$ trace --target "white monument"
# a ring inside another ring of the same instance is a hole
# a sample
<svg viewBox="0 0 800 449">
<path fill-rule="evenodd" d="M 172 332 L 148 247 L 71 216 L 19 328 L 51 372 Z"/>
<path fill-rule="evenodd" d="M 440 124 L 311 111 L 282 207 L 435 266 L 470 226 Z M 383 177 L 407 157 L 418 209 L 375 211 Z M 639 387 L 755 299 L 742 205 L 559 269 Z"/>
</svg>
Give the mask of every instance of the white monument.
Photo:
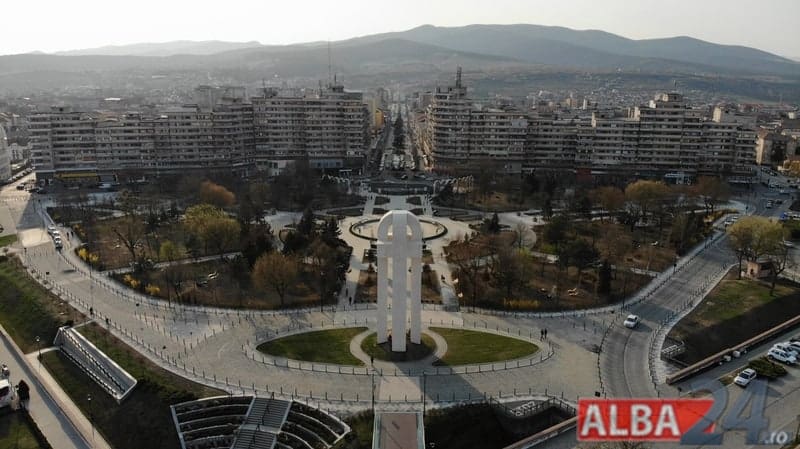
<svg viewBox="0 0 800 449">
<path fill-rule="evenodd" d="M 405 210 L 394 210 L 386 213 L 381 219 L 378 226 L 377 261 L 378 280 L 377 303 L 377 340 L 379 344 L 387 341 L 389 334 L 387 328 L 388 311 L 391 299 L 392 323 L 391 329 L 392 339 L 391 345 L 394 352 L 406 352 L 407 310 L 410 302 L 410 341 L 419 345 L 421 336 L 421 285 L 422 229 L 418 219 L 413 213 Z M 389 268 L 390 263 L 392 270 L 389 277 Z M 408 278 L 410 272 L 410 293 Z"/>
</svg>

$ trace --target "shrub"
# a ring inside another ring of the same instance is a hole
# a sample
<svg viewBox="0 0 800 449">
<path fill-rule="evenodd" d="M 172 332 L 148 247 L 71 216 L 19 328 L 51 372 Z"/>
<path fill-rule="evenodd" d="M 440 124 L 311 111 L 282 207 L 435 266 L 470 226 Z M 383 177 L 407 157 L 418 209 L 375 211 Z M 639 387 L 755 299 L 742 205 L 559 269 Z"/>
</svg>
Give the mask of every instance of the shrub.
<svg viewBox="0 0 800 449">
<path fill-rule="evenodd" d="M 763 357 L 758 359 L 752 360 L 748 363 L 748 367 L 753 369 L 757 372 L 758 376 L 764 377 L 768 379 L 775 379 L 783 376 L 787 374 L 787 370 L 783 366 L 773 362 L 765 357 Z"/>
</svg>

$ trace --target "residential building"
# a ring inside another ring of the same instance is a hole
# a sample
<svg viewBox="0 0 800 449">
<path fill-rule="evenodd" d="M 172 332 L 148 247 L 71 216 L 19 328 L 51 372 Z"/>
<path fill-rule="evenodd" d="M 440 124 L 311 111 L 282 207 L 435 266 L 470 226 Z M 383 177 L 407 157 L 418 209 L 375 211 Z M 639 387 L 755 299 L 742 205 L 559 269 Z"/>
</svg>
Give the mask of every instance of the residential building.
<svg viewBox="0 0 800 449">
<path fill-rule="evenodd" d="M 255 139 L 254 159 L 259 169 L 275 174 L 297 159 L 307 158 L 312 168 L 328 170 L 333 169 L 362 169 L 369 151 L 369 111 L 360 92 L 345 92 L 342 85 L 332 85 L 327 88 L 311 93 L 284 95 L 276 89 L 265 89 L 263 96 L 252 98 Z"/>
<path fill-rule="evenodd" d="M 12 177 L 11 160 L 11 154 L 8 146 L 5 132 L 2 126 L 0 126 L 0 183 L 5 183 Z"/>
<path fill-rule="evenodd" d="M 69 180 L 78 182 L 117 179 L 122 175 L 130 178 L 196 170 L 226 171 L 245 176 L 260 168 L 275 174 L 297 159 L 307 159 L 313 168 L 328 169 L 361 168 L 368 150 L 369 114 L 360 93 L 345 92 L 342 86 L 332 86 L 321 92 L 299 96 L 282 96 L 270 89 L 263 97 L 248 99 L 243 88 L 200 86 L 195 92 L 195 103 L 163 108 L 156 112 L 77 112 L 68 107 L 57 107 L 30 116 L 31 152 L 32 162 L 39 178 Z"/>
<path fill-rule="evenodd" d="M 751 179 L 755 173 L 753 166 L 756 160 L 756 137 L 753 116 L 717 107 L 712 116 L 706 109 L 692 107 L 677 93 L 660 94 L 646 104 L 626 109 L 589 110 L 557 107 L 540 102 L 530 111 L 525 113 L 507 105 L 500 107 L 479 104 L 467 97 L 467 88 L 462 85 L 459 71 L 454 85 L 438 88 L 425 112 L 425 120 L 413 120 L 412 136 L 432 164 L 434 170 L 446 172 L 473 172 L 485 169 L 487 161 L 496 161 L 498 170 L 514 173 L 542 170 L 568 171 L 595 176 L 617 176 L 659 178 L 672 182 L 687 182 L 700 175 L 722 176 L 740 181 Z"/>
</svg>

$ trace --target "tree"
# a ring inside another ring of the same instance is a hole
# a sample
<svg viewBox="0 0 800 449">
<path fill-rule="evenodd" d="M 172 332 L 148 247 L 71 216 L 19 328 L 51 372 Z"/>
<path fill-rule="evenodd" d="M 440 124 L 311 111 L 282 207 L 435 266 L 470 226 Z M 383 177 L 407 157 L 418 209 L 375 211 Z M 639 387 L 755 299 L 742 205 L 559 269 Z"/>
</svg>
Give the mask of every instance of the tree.
<svg viewBox="0 0 800 449">
<path fill-rule="evenodd" d="M 636 218 L 636 223 L 639 220 L 646 220 L 648 216 L 654 207 L 665 200 L 669 192 L 669 188 L 662 182 L 647 180 L 640 180 L 628 185 L 625 190 L 625 195 L 630 213 Z M 632 224 L 631 231 L 635 227 Z"/>
<path fill-rule="evenodd" d="M 481 260 L 483 253 L 482 245 L 476 239 L 472 240 L 466 235 L 461 239 L 457 239 L 452 242 L 448 248 L 448 259 L 456 265 L 459 279 L 467 281 L 473 307 L 476 305 L 478 296 L 482 289 L 482 277 L 485 269 Z"/>
<path fill-rule="evenodd" d="M 728 228 L 727 232 L 730 238 L 730 243 L 737 256 L 739 264 L 739 276 L 741 276 L 741 263 L 745 259 L 756 262 L 765 257 L 774 265 L 773 272 L 774 276 L 772 286 L 772 290 L 778 274 L 785 269 L 787 252 L 784 243 L 786 232 L 781 224 L 764 217 L 752 216 L 742 218 Z"/>
<path fill-rule="evenodd" d="M 285 300 L 287 292 L 296 282 L 298 278 L 300 269 L 298 260 L 294 256 L 286 255 L 275 252 L 270 252 L 259 257 L 254 264 L 251 276 L 254 285 L 260 290 L 265 291 L 272 288 L 279 297 L 281 306 L 285 306 Z"/>
<path fill-rule="evenodd" d="M 226 188 L 210 181 L 206 180 L 201 183 L 200 188 L 200 194 L 199 194 L 201 202 L 209 204 L 223 209 L 231 206 L 236 202 L 236 198 L 234 194 Z"/>
<path fill-rule="evenodd" d="M 339 227 L 338 221 L 333 216 L 325 221 L 320 237 L 324 242 L 330 246 L 336 246 L 338 242 L 341 231 Z"/>
<path fill-rule="evenodd" d="M 310 208 L 306 208 L 303 213 L 301 219 L 296 228 L 299 233 L 310 241 L 315 234 L 316 228 L 314 214 Z"/>
<path fill-rule="evenodd" d="M 521 250 L 527 245 L 528 239 L 531 234 L 531 231 L 528 225 L 523 222 L 519 222 L 514 226 L 515 237 L 515 241 L 519 250 Z"/>
<path fill-rule="evenodd" d="M 605 186 L 594 190 L 593 195 L 596 201 L 608 215 L 615 215 L 618 211 L 624 207 L 625 201 L 625 195 L 623 191 L 615 187 L 609 186 Z M 601 215 L 601 220 L 605 220 L 605 215 Z"/>
<path fill-rule="evenodd" d="M 499 221 L 498 213 L 497 215 L 496 211 L 489 220 L 485 222 L 487 232 L 491 234 L 497 234 L 500 232 L 501 228 Z"/>
<path fill-rule="evenodd" d="M 309 246 L 308 252 L 313 272 L 313 276 L 318 282 L 321 309 L 324 304 L 326 295 L 328 295 L 330 288 L 336 283 L 338 274 L 337 266 L 337 253 L 336 249 L 330 246 L 320 238 L 315 238 Z"/>
<path fill-rule="evenodd" d="M 571 224 L 567 217 L 560 215 L 555 215 L 543 228 L 542 236 L 545 241 L 555 246 L 556 250 L 558 250 L 562 243 L 566 240 L 568 231 L 570 230 Z"/>
<path fill-rule="evenodd" d="M 145 226 L 142 220 L 135 212 L 135 208 L 127 207 L 125 216 L 120 219 L 112 228 L 112 232 L 116 235 L 119 242 L 127 249 L 131 256 L 132 261 L 135 265 L 136 269 L 141 269 L 141 259 L 143 256 L 141 251 L 142 241 L 145 235 Z"/>
<path fill-rule="evenodd" d="M 692 187 L 691 192 L 699 198 L 703 203 L 707 213 L 713 213 L 716 207 L 720 202 L 724 202 L 728 200 L 731 194 L 730 187 L 728 183 L 716 177 L 700 176 Z"/>
<path fill-rule="evenodd" d="M 518 252 L 505 245 L 497 245 L 489 263 L 489 273 L 494 287 L 505 290 L 505 299 L 511 299 L 515 288 L 521 284 L 526 278 L 524 270 L 525 264 L 522 255 Z"/>
<path fill-rule="evenodd" d="M 604 259 L 598 271 L 598 276 L 597 293 L 600 295 L 609 295 L 611 292 L 611 288 L 612 272 L 611 265 L 607 259 Z"/>
<path fill-rule="evenodd" d="M 272 251 L 274 247 L 274 236 L 271 227 L 268 223 L 251 225 L 247 230 L 242 229 L 241 250 L 243 255 L 247 262 L 249 268 L 252 268 L 258 258 L 263 254 Z"/>
<path fill-rule="evenodd" d="M 393 140 L 393 147 L 397 149 L 404 149 L 405 140 L 405 134 L 403 121 L 401 116 L 398 116 L 394 123 L 394 127 L 393 132 L 394 133 Z"/>
<path fill-rule="evenodd" d="M 577 284 L 579 287 L 581 280 L 583 271 L 596 261 L 598 256 L 598 251 L 589 243 L 582 239 L 574 239 L 564 246 L 558 258 L 565 257 L 564 266 L 573 266 L 578 270 Z"/>
<path fill-rule="evenodd" d="M 221 257 L 227 251 L 237 242 L 240 235 L 241 228 L 237 221 L 226 214 L 220 209 L 208 204 L 200 204 L 187 209 L 186 213 L 185 224 L 186 228 L 203 242 L 206 253 L 208 253 L 209 246 L 215 249 L 217 254 Z"/>
<path fill-rule="evenodd" d="M 164 270 L 164 274 L 165 280 L 169 286 L 173 288 L 176 298 L 180 299 L 180 286 L 183 279 L 183 267 L 175 262 L 185 258 L 186 254 L 185 250 L 171 241 L 167 240 L 161 243 L 159 250 L 159 259 L 168 263 Z M 168 302 L 172 299 L 168 289 Z"/>
</svg>

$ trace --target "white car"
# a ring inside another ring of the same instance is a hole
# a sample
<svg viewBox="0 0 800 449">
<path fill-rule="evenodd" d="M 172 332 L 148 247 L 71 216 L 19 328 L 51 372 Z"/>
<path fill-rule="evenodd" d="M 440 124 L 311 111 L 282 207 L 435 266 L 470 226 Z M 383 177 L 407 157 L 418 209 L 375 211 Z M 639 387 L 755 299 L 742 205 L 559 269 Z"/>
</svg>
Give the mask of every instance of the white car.
<svg viewBox="0 0 800 449">
<path fill-rule="evenodd" d="M 734 383 L 739 386 L 746 387 L 750 382 L 753 379 L 757 376 L 755 369 L 747 368 L 739 373 L 734 379 Z"/>
<path fill-rule="evenodd" d="M 792 346 L 790 342 L 783 342 L 781 343 L 777 343 L 772 346 L 772 348 L 778 349 L 796 357 L 800 354 L 800 350 L 797 349 Z"/>
<path fill-rule="evenodd" d="M 632 329 L 636 327 L 640 320 L 640 317 L 632 314 L 627 316 L 623 323 L 625 327 Z"/>
<path fill-rule="evenodd" d="M 52 235 L 53 233 L 57 231 L 56 227 L 53 225 L 48 225 L 47 228 L 47 232 Z"/>
<path fill-rule="evenodd" d="M 0 379 L 0 409 L 11 405 L 14 397 L 14 390 L 11 384 L 8 379 L 2 378 L 4 379 Z"/>
<path fill-rule="evenodd" d="M 791 341 L 787 342 L 784 342 L 784 344 L 788 345 L 792 350 L 798 353 L 800 353 L 800 341 Z"/>
<path fill-rule="evenodd" d="M 780 349 L 773 347 L 768 351 L 767 356 L 772 359 L 782 363 L 790 365 L 794 365 L 797 361 L 796 357 L 792 354 L 784 351 Z"/>
</svg>

